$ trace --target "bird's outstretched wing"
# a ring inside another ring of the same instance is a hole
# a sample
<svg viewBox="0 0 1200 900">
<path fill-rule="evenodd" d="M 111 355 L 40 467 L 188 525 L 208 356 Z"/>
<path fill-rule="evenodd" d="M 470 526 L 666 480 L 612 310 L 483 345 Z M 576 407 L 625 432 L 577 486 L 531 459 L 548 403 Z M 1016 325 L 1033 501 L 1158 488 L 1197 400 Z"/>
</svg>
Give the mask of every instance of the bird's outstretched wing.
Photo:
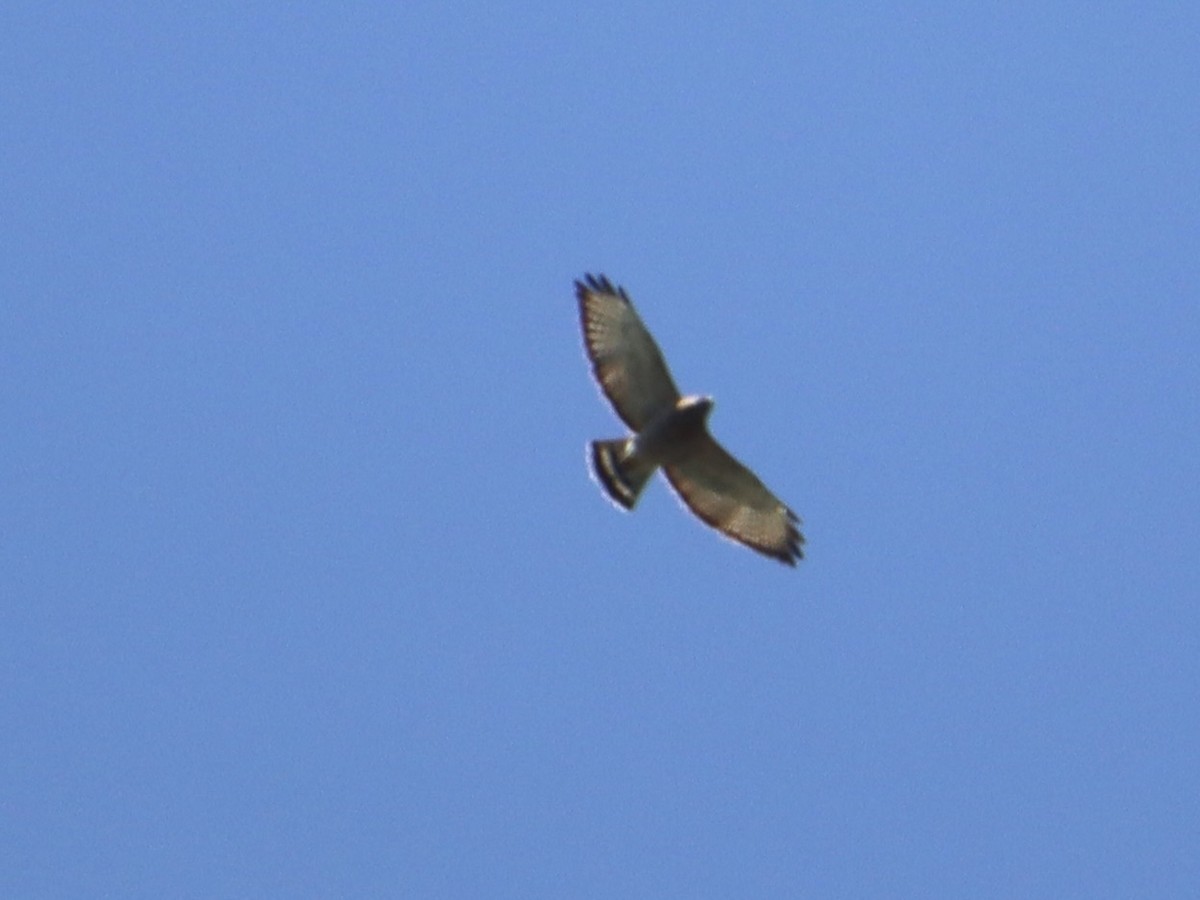
<svg viewBox="0 0 1200 900">
<path fill-rule="evenodd" d="M 702 520 L 728 537 L 793 567 L 801 557 L 804 540 L 799 531 L 799 520 L 795 513 L 770 492 L 756 476 L 706 433 L 695 439 L 695 447 L 682 462 L 664 467 L 665 474 L 672 487 L 692 512 Z"/>
<path fill-rule="evenodd" d="M 587 275 L 583 280 L 575 282 L 585 346 L 597 381 L 620 417 L 632 431 L 640 431 L 659 414 L 672 407 L 680 397 L 660 350 L 640 319 L 624 289 L 614 286 L 606 277 Z"/>
</svg>

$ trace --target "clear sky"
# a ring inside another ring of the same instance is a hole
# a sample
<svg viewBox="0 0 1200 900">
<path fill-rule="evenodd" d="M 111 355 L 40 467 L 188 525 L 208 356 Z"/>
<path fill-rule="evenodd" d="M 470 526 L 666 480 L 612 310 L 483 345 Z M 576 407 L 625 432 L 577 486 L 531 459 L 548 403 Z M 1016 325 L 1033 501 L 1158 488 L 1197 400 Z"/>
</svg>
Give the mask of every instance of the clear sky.
<svg viewBox="0 0 1200 900">
<path fill-rule="evenodd" d="M 1200 889 L 1200 7 L 1193 3 L 842 4 L 418 3 L 7 4 L 0 16 L 0 846 L 0 895 L 13 898 L 391 896 L 434 897 L 1196 896 Z M 622 433 L 585 366 L 571 282 L 600 271 L 628 288 L 686 392 L 714 395 L 713 432 L 803 517 L 808 556 L 794 571 L 723 540 L 685 513 L 659 478 L 632 516 L 612 508 L 586 473 L 585 442 Z"/>
</svg>

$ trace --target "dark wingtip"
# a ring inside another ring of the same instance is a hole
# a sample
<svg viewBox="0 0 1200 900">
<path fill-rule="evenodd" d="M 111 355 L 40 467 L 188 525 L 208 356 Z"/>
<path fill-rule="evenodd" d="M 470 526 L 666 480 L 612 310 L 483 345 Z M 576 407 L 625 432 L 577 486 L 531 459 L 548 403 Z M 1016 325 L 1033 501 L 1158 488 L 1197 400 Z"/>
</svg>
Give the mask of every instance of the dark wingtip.
<svg viewBox="0 0 1200 900">
<path fill-rule="evenodd" d="M 805 538 L 799 530 L 801 520 L 790 508 L 786 508 L 787 517 L 789 521 L 788 532 L 788 549 L 789 553 L 788 564 L 794 567 L 798 561 L 804 559 L 803 546 L 805 542 Z"/>
<path fill-rule="evenodd" d="M 589 292 L 604 293 L 619 297 L 628 302 L 629 298 L 624 288 L 613 284 L 604 274 L 595 275 L 588 273 L 582 279 L 574 281 L 577 297 L 582 299 L 585 294 Z"/>
<path fill-rule="evenodd" d="M 795 568 L 798 562 L 803 559 L 803 554 L 799 547 L 790 543 L 786 549 L 774 557 L 790 567 Z"/>
</svg>

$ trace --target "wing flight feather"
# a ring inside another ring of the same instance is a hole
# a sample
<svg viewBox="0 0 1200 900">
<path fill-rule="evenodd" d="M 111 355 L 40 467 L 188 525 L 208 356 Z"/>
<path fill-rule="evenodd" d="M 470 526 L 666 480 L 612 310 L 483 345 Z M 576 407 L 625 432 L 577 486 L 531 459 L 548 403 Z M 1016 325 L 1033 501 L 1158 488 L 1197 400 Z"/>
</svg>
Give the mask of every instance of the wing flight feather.
<svg viewBox="0 0 1200 900">
<path fill-rule="evenodd" d="M 589 275 L 575 283 L 586 349 L 596 380 L 620 417 L 632 431 L 640 431 L 657 415 L 675 405 L 680 396 L 658 346 L 642 322 L 624 289 L 614 286 L 606 277 Z"/>
<path fill-rule="evenodd" d="M 795 513 L 766 488 L 754 474 L 706 433 L 697 439 L 695 448 L 680 463 L 666 466 L 664 472 L 673 489 L 693 513 L 706 523 L 730 538 L 793 567 L 803 556 L 802 547 L 804 539 L 799 530 L 800 521 Z"/>
</svg>

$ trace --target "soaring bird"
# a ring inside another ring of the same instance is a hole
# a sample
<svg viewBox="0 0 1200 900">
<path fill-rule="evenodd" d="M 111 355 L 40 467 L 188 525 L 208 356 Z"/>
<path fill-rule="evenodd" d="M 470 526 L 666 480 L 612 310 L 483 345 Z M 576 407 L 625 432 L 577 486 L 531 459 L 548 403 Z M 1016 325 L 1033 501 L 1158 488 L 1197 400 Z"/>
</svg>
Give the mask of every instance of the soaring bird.
<svg viewBox="0 0 1200 900">
<path fill-rule="evenodd" d="M 680 396 L 660 350 L 640 318 L 625 290 L 612 284 L 605 276 L 588 275 L 575 283 L 585 347 L 596 380 L 617 414 L 632 432 L 628 437 L 590 442 L 592 471 L 609 498 L 622 509 L 632 510 L 653 473 L 661 468 L 674 491 L 694 514 L 727 537 L 792 567 L 802 556 L 803 539 L 796 514 L 765 487 L 758 477 L 717 443 L 708 432 L 707 421 L 714 404 L 709 396 Z"/>
</svg>

